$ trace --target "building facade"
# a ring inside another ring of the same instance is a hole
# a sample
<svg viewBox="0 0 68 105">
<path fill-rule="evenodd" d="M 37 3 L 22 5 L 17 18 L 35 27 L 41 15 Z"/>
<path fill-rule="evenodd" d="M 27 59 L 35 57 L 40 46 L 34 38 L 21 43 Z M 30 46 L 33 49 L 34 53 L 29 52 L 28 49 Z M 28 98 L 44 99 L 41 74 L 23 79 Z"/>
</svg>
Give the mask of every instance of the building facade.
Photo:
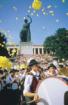
<svg viewBox="0 0 68 105">
<path fill-rule="evenodd" d="M 39 45 L 27 44 L 19 44 L 15 45 L 11 44 L 10 46 L 8 43 L 7 48 L 10 54 L 13 53 L 15 53 L 15 55 L 20 55 L 18 54 L 23 55 L 44 55 L 45 54 L 43 45 Z"/>
</svg>

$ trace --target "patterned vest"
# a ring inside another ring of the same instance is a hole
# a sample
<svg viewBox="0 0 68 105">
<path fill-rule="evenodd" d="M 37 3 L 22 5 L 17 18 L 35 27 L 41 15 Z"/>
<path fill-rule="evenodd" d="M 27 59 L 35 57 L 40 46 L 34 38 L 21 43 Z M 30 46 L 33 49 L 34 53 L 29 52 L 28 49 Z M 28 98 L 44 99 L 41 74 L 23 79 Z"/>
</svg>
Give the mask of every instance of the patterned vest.
<svg viewBox="0 0 68 105">
<path fill-rule="evenodd" d="M 39 81 L 38 81 L 36 77 L 35 77 L 32 73 L 33 77 L 32 83 L 30 87 L 30 91 L 34 93 L 36 91 L 36 87 L 37 87 Z"/>
</svg>

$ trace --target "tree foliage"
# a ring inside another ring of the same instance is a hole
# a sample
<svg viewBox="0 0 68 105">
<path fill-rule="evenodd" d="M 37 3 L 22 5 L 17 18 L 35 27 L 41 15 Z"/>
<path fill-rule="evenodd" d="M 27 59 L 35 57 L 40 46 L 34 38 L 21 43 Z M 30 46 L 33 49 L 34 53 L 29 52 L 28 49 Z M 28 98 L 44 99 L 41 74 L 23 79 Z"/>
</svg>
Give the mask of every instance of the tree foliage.
<svg viewBox="0 0 68 105">
<path fill-rule="evenodd" d="M 52 35 L 46 38 L 44 42 L 44 49 L 46 49 L 53 52 L 55 56 L 56 56 L 60 59 L 65 58 L 63 59 L 68 59 L 68 30 L 67 30 L 64 28 L 59 28 L 54 35 Z"/>
<path fill-rule="evenodd" d="M 5 36 L 5 33 L 4 35 L 1 31 L 0 34 L 0 56 L 4 56 L 9 57 L 9 55 L 6 47 L 7 39 Z"/>
</svg>

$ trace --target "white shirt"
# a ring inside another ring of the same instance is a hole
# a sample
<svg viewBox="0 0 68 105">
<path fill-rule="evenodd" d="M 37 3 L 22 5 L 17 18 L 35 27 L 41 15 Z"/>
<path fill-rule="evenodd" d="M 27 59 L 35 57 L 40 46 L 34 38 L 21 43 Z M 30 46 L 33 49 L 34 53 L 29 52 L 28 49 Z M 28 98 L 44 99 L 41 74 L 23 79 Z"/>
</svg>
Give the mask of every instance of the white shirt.
<svg viewBox="0 0 68 105">
<path fill-rule="evenodd" d="M 32 75 L 26 75 L 24 85 L 23 95 L 24 94 L 27 92 L 30 92 L 30 87 L 32 83 L 33 77 Z M 39 73 L 34 71 L 31 71 L 31 73 L 35 76 L 36 76 L 37 79 L 40 79 L 38 77 Z"/>
</svg>

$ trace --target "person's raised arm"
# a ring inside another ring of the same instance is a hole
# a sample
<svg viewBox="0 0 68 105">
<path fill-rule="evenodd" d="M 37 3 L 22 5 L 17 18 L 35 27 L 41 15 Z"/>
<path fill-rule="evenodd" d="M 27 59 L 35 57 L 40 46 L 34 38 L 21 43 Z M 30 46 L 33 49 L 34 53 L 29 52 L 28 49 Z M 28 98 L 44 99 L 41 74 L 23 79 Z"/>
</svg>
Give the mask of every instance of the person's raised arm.
<svg viewBox="0 0 68 105">
<path fill-rule="evenodd" d="M 32 23 L 32 19 L 28 14 L 27 16 L 30 20 L 30 23 L 29 21 L 30 25 Z"/>
</svg>

